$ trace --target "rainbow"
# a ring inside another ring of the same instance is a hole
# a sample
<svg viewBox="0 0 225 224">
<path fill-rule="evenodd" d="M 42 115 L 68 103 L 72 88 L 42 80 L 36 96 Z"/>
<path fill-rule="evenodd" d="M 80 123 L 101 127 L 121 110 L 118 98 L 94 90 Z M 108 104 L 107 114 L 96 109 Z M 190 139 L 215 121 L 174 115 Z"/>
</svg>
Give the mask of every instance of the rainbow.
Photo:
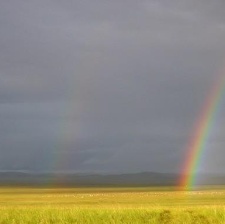
<svg viewBox="0 0 225 224">
<path fill-rule="evenodd" d="M 207 144 L 207 140 L 211 132 L 216 116 L 221 101 L 223 97 L 223 93 L 225 93 L 225 73 L 223 70 L 220 74 L 212 88 L 204 104 L 199 117 L 194 128 L 193 134 L 189 142 L 186 150 L 187 154 L 185 158 L 185 162 L 183 168 L 179 182 L 179 187 L 184 190 L 189 190 L 193 188 L 195 184 L 196 180 L 196 172 L 200 164 L 202 155 L 203 154 Z"/>
<path fill-rule="evenodd" d="M 66 92 L 67 98 L 64 109 L 61 114 L 61 122 L 59 130 L 60 130 L 55 149 L 54 161 L 52 163 L 50 168 L 55 171 L 59 171 L 72 172 L 71 164 L 74 163 L 71 149 L 76 150 L 77 145 L 76 141 L 82 134 L 84 126 L 83 124 L 85 119 L 83 117 L 85 113 L 91 105 L 87 104 L 85 99 L 88 98 L 88 93 L 89 95 L 93 88 L 98 88 L 96 80 L 94 79 L 95 75 L 93 74 L 97 73 L 100 68 L 101 64 L 104 64 L 104 60 L 101 55 L 89 53 L 85 53 L 85 55 L 80 57 L 80 60 L 75 64 L 78 64 L 74 70 L 74 75 L 71 74 L 70 80 L 67 84 L 67 88 Z M 76 72 L 79 71 L 80 73 L 77 77 Z"/>
</svg>

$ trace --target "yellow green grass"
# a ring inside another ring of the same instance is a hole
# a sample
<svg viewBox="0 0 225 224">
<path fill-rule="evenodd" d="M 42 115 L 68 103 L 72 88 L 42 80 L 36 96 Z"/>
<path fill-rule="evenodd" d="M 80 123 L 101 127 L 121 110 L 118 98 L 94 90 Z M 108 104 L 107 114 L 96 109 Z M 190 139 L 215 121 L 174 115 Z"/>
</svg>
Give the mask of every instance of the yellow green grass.
<svg viewBox="0 0 225 224">
<path fill-rule="evenodd" d="M 177 191 L 172 188 L 161 187 L 155 188 L 46 188 L 0 187 L 0 223 L 21 224 L 39 224 L 60 223 L 65 224 L 78 223 L 91 224 L 112 223 L 117 224 L 158 223 L 175 223 L 179 224 L 200 223 L 225 223 L 225 188 L 219 187 L 214 187 L 188 192 Z"/>
</svg>

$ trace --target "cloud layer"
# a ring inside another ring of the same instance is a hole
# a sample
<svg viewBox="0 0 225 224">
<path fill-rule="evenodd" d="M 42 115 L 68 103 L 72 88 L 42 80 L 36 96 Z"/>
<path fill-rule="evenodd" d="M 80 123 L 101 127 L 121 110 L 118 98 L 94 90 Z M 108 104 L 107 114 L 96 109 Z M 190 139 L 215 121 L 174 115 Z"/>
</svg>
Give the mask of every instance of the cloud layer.
<svg viewBox="0 0 225 224">
<path fill-rule="evenodd" d="M 36 1 L 13 0 L 0 2 L 0 23 L 1 27 L 0 44 L 0 134 L 1 145 L 0 170 L 34 170 L 38 171 L 57 170 L 71 170 L 85 172 L 91 171 L 102 172 L 132 172 L 145 171 L 178 172 L 184 159 L 186 145 L 190 137 L 193 126 L 212 85 L 224 63 L 225 51 L 225 2 L 220 0 L 212 1 L 199 0 L 139 1 L 110 1 L 92 0 L 78 1 L 42 0 Z M 225 167 L 222 160 L 224 156 L 224 120 L 222 115 L 225 108 L 225 99 L 215 123 L 202 164 L 201 169 L 208 172 L 222 172 Z M 216 155 L 212 161 L 212 156 Z"/>
</svg>

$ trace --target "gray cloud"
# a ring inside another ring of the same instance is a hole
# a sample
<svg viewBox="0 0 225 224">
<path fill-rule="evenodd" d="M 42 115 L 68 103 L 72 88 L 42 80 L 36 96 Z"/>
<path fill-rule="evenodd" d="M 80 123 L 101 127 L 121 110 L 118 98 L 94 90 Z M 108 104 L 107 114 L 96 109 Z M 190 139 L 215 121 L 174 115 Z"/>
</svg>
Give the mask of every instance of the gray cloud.
<svg viewBox="0 0 225 224">
<path fill-rule="evenodd" d="M 224 2 L 219 0 L 213 1 L 193 0 L 147 1 L 69 1 L 38 0 L 40 1 L 11 0 L 0 2 L 0 23 L 1 27 L 0 44 L 0 114 L 1 165 L 0 169 L 57 170 L 120 172 L 154 171 L 179 172 L 185 153 L 185 148 L 189 138 L 193 135 L 191 131 L 214 80 L 224 62 L 225 52 L 225 27 Z M 222 112 L 219 113 L 208 143 L 208 148 L 201 166 L 206 171 L 222 172 L 225 167 L 222 162 L 224 130 Z M 214 160 L 210 159 L 213 153 L 217 155 Z M 221 102 L 221 112 L 225 108 Z"/>
</svg>

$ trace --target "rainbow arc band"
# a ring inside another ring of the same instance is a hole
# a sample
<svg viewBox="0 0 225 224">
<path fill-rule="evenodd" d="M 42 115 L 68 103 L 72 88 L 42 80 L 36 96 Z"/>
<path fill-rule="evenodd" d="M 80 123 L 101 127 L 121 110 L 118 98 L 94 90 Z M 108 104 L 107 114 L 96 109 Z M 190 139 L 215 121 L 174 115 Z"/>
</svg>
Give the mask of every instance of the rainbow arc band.
<svg viewBox="0 0 225 224">
<path fill-rule="evenodd" d="M 225 71 L 223 71 L 218 78 L 212 88 L 204 104 L 199 117 L 194 128 L 192 137 L 189 142 L 186 150 L 187 154 L 185 158 L 185 161 L 182 173 L 180 177 L 179 184 L 180 189 L 185 190 L 191 190 L 195 186 L 196 180 L 196 172 L 200 164 L 202 155 L 203 154 L 207 144 L 207 140 L 211 132 L 216 116 L 221 101 L 225 92 Z"/>
</svg>

